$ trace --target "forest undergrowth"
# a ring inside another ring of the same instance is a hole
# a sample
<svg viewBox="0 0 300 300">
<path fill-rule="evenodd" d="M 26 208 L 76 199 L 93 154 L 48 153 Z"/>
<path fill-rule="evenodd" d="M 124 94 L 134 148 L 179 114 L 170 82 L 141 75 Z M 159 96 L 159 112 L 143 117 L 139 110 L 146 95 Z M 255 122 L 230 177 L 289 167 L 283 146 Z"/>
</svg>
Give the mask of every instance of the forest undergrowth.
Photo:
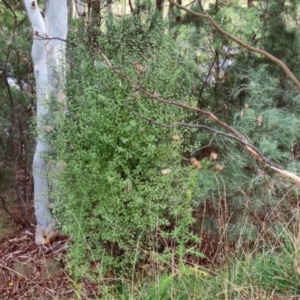
<svg viewBox="0 0 300 300">
<path fill-rule="evenodd" d="M 57 259 L 63 263 L 61 277 L 57 277 L 55 289 L 61 281 L 65 294 L 54 293 L 54 281 L 40 281 L 40 276 L 27 281 L 13 276 L 13 261 L 6 248 L 4 252 L 11 265 L 1 265 L 1 271 L 9 269 L 12 280 L 3 289 L 14 292 L 23 284 L 34 290 L 44 291 L 52 299 L 135 299 L 139 300 L 200 299 L 300 299 L 300 211 L 299 200 L 300 114 L 299 90 L 286 68 L 299 79 L 299 1 L 247 1 L 247 6 L 236 1 L 218 1 L 213 5 L 205 5 L 205 13 L 200 1 L 188 7 L 206 17 L 200 17 L 171 5 L 163 11 L 163 1 L 134 1 L 124 10 L 101 13 L 91 1 L 87 15 L 71 20 L 67 44 L 67 60 L 65 93 L 68 105 L 64 117 L 60 115 L 61 108 L 55 101 L 48 104 L 54 113 L 55 125 L 44 136 L 55 151 L 46 157 L 49 169 L 51 199 L 55 199 L 51 209 L 62 239 L 38 248 L 29 242 L 33 234 L 33 206 L 31 165 L 34 148 L 35 123 L 32 118 L 35 113 L 35 93 L 29 56 L 28 24 L 14 23 L 14 18 L 24 17 L 21 13 L 7 19 L 6 31 L 0 33 L 0 40 L 13 49 L 10 56 L 0 56 L 1 63 L 11 60 L 9 73 L 20 86 L 9 87 L 8 80 L 0 82 L 0 122 L 3 129 L 0 133 L 0 162 L 9 167 L 10 183 L 0 176 L 1 186 L 9 185 L 9 194 L 3 190 L 1 196 L 14 216 L 28 226 L 19 238 L 3 237 L 3 244 L 8 243 L 19 259 L 35 260 L 35 274 L 41 271 L 42 262 L 49 254 L 61 253 Z M 15 43 L 11 43 L 8 28 L 17 32 Z M 230 35 L 221 31 L 207 18 L 207 14 Z M 16 220 L 4 218 L 0 223 L 0 231 L 5 221 L 12 225 Z M 253 47 L 265 50 L 269 55 L 255 51 Z M 11 10 L 5 6 L 8 17 Z M 28 243 L 23 248 L 22 239 Z M 11 241 L 19 244 L 15 248 Z"/>
</svg>

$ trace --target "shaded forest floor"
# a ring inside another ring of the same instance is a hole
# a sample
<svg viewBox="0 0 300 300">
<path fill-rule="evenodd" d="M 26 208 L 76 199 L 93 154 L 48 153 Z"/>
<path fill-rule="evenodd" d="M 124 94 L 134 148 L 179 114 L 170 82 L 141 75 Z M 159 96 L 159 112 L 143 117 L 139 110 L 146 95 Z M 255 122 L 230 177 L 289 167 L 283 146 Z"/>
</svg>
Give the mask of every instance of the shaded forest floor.
<svg viewBox="0 0 300 300">
<path fill-rule="evenodd" d="M 65 270 L 62 262 L 68 241 L 67 238 L 61 237 L 54 243 L 48 246 L 38 246 L 35 244 L 34 211 L 30 208 L 26 224 L 22 222 L 24 217 L 21 207 L 14 201 L 6 201 L 6 199 L 14 199 L 7 190 L 5 196 L 1 198 L 0 213 L 0 299 L 73 299 L 74 292 L 70 287 L 69 277 Z"/>
<path fill-rule="evenodd" d="M 2 238 L 0 242 L 0 299 L 33 299 L 39 300 L 66 299 L 100 299 L 97 295 L 99 295 L 99 286 L 84 280 L 80 282 L 82 294 L 79 296 L 72 286 L 72 281 L 66 270 L 63 262 L 63 257 L 65 253 L 68 241 L 66 238 L 61 238 L 51 245 L 40 247 L 36 246 L 34 240 L 34 230 L 25 230 Z M 250 299 L 289 300 L 299 300 L 300 297 L 276 296 L 266 297 L 265 292 L 261 291 L 254 297 L 243 297 L 234 299 L 252 300 Z M 119 299 L 117 298 L 103 296 L 101 299 Z M 123 299 L 134 299 L 126 297 Z M 158 295 L 156 299 L 161 299 Z M 186 299 L 196 299 L 187 297 Z M 168 298 L 175 300 L 177 298 Z M 218 298 L 216 299 L 223 299 L 223 297 Z"/>
<path fill-rule="evenodd" d="M 46 246 L 36 246 L 34 239 L 35 231 L 34 226 L 24 229 L 17 225 L 15 220 L 8 215 L 3 209 L 0 209 L 1 225 L 0 248 L 0 300 L 9 299 L 35 299 L 39 300 L 56 299 L 151 299 L 178 299 L 175 297 L 158 295 L 145 298 L 141 296 L 134 297 L 129 294 L 116 296 L 103 293 L 103 296 L 97 296 L 102 294 L 98 283 L 91 283 L 84 279 L 79 282 L 72 279 L 67 271 L 67 264 L 64 259 L 67 247 L 71 245 L 70 238 L 62 237 L 50 245 Z M 260 288 L 252 295 L 230 298 L 228 298 L 224 295 L 216 296 L 216 299 L 239 299 L 246 300 L 257 299 L 280 300 L 300 300 L 300 297 L 290 296 L 276 296 L 275 294 L 267 296 L 266 292 Z M 194 296 L 190 296 L 187 290 L 187 296 L 179 299 L 211 299 L 211 297 Z M 18 208 L 10 207 L 16 216 L 21 217 L 21 212 Z M 139 289 L 141 280 L 138 277 L 135 289 Z M 218 270 L 215 268 L 214 272 L 217 276 Z M 135 285 L 135 281 L 128 284 Z M 202 280 L 197 277 L 196 280 Z"/>
<path fill-rule="evenodd" d="M 65 264 L 63 263 L 64 257 L 69 240 L 65 237 L 59 237 L 53 244 L 46 246 L 37 246 L 34 239 L 35 233 L 35 228 L 21 229 L 10 217 L 5 215 L 5 212 L 0 211 L 1 217 L 0 264 L 0 299 L 18 300 L 21 299 L 44 300 L 51 299 L 98 299 L 92 296 L 95 295 L 96 286 L 84 280 L 81 281 L 85 295 L 81 298 L 75 297 L 75 292 L 71 285 L 71 279 L 65 269 Z"/>
</svg>

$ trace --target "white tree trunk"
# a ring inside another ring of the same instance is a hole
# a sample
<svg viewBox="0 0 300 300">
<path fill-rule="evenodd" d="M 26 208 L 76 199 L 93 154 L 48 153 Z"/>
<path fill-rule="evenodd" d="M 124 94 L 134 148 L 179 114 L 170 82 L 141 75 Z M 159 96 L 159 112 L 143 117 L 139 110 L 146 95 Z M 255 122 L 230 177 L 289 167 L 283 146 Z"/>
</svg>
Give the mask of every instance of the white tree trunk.
<svg viewBox="0 0 300 300">
<path fill-rule="evenodd" d="M 35 213 L 37 221 L 36 236 L 35 238 L 36 244 L 45 244 L 51 241 L 52 237 L 56 235 L 54 228 L 55 223 L 51 214 L 49 206 L 49 181 L 48 174 L 49 172 L 45 157 L 53 152 L 45 138 L 48 131 L 53 130 L 53 126 L 55 121 L 51 103 L 55 100 L 62 105 L 64 112 L 65 108 L 65 98 L 64 94 L 65 80 L 66 50 L 66 46 L 65 41 L 67 37 L 68 27 L 68 17 L 67 0 L 46 0 L 45 20 L 42 16 L 37 1 L 28 0 L 24 0 L 25 5 L 33 30 L 32 58 L 34 66 L 34 73 L 36 82 L 37 104 L 37 143 L 33 161 L 34 192 L 35 208 Z"/>
<path fill-rule="evenodd" d="M 76 5 L 76 9 L 78 16 L 83 16 L 85 12 L 84 1 L 85 0 L 77 0 L 75 1 Z"/>
</svg>

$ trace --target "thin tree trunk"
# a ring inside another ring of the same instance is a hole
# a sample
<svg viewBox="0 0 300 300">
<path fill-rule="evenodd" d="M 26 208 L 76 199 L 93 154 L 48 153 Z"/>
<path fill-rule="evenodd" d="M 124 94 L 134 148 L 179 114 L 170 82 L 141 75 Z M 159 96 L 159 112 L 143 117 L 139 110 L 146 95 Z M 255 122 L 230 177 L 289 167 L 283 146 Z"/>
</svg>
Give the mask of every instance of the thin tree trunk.
<svg viewBox="0 0 300 300">
<path fill-rule="evenodd" d="M 49 206 L 49 168 L 47 164 L 46 157 L 53 153 L 46 136 L 48 132 L 54 129 L 55 122 L 53 108 L 53 100 L 56 100 L 62 107 L 65 111 L 65 99 L 64 95 L 65 77 L 66 51 L 65 41 L 67 37 L 68 27 L 68 17 L 67 0 L 46 0 L 45 20 L 42 16 L 37 1 L 28 0 L 24 0 L 25 6 L 33 29 L 32 59 L 34 66 L 34 73 L 36 82 L 37 102 L 37 143 L 33 161 L 34 193 L 35 213 L 37 221 L 36 234 L 35 240 L 37 244 L 45 244 L 50 242 L 52 237 L 56 235 L 54 228 L 55 223 L 51 214 Z"/>
<path fill-rule="evenodd" d="M 84 16 L 85 14 L 84 0 L 77 0 L 75 1 L 76 5 L 76 10 L 78 15 L 80 16 Z"/>
</svg>

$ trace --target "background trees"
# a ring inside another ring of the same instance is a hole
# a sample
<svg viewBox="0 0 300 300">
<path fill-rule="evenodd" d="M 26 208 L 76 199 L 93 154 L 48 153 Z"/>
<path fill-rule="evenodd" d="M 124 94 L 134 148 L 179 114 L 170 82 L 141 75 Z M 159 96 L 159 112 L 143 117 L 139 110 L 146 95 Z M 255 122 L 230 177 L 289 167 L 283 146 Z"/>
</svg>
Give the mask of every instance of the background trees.
<svg viewBox="0 0 300 300">
<path fill-rule="evenodd" d="M 33 139 L 32 135 L 30 131 L 31 121 L 35 108 L 35 96 L 34 82 L 32 74 L 32 67 L 28 52 L 30 48 L 30 40 L 27 35 L 29 31 L 27 18 L 22 12 L 22 7 L 18 1 L 3 1 L 0 5 L 1 17 L 2 21 L 1 24 L 0 43 L 1 47 L 0 58 L 0 118 L 1 122 L 0 139 L 1 148 L 0 153 L 1 169 L 0 171 L 2 198 L 5 207 L 10 207 L 10 202 L 5 196 L 7 192 L 9 195 L 13 194 L 17 204 L 21 207 L 22 213 L 22 218 L 18 221 L 26 226 L 32 221 L 30 210 L 30 202 L 32 198 L 32 190 L 31 167 Z"/>
</svg>

